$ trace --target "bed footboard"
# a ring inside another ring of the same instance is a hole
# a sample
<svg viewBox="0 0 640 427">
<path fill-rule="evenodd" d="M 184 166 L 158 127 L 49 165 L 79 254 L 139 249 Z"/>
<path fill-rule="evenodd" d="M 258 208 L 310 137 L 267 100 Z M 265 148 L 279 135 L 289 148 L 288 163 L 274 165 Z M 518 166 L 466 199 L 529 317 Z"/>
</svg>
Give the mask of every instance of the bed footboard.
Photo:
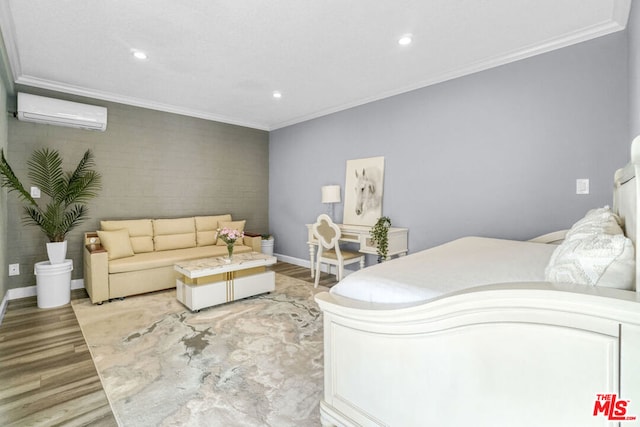
<svg viewBox="0 0 640 427">
<path fill-rule="evenodd" d="M 626 403 L 617 416 L 640 417 L 640 299 L 635 292 L 542 283 L 483 286 L 413 306 L 393 307 L 364 303 L 326 293 L 317 294 L 316 299 L 324 315 L 324 355 L 325 359 L 324 394 L 321 411 L 323 425 L 356 426 L 612 426 L 609 409 L 612 396 Z M 639 421 L 628 419 L 623 427 L 640 425 Z"/>
</svg>

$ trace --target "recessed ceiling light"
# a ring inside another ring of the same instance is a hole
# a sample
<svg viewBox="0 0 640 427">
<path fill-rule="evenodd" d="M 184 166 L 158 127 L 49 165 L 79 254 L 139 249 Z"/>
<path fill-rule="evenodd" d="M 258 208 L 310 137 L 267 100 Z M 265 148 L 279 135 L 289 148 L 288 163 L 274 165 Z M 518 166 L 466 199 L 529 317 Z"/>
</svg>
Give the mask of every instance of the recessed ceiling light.
<svg viewBox="0 0 640 427">
<path fill-rule="evenodd" d="M 278 99 L 282 98 L 282 93 L 278 91 L 274 91 L 272 95 L 274 97 L 272 98 Z"/>
<path fill-rule="evenodd" d="M 132 50 L 132 55 L 136 58 L 142 60 L 144 60 L 148 58 L 147 54 L 145 52 L 137 50 Z"/>
<path fill-rule="evenodd" d="M 410 34 L 406 34 L 399 39 L 398 42 L 401 45 L 408 45 L 412 43 L 412 37 Z"/>
</svg>

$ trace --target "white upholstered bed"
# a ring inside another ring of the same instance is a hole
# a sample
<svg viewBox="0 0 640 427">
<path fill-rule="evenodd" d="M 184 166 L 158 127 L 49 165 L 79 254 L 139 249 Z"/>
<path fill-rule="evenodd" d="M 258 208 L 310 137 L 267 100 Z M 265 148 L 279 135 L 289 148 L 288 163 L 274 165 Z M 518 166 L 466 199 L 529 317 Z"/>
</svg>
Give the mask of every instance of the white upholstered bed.
<svg viewBox="0 0 640 427">
<path fill-rule="evenodd" d="M 640 137 L 632 142 L 631 163 L 616 172 L 613 213 L 598 208 L 574 225 L 560 245 L 543 243 L 557 239 L 557 234 L 527 242 L 468 237 L 350 274 L 330 291 L 315 296 L 324 316 L 325 387 L 321 408 L 322 423 L 326 426 L 585 426 L 640 426 L 640 296 L 633 290 L 639 282 L 638 253 L 633 248 L 637 241 L 638 172 L 640 165 Z M 607 410 L 605 396 L 614 395 L 621 402 L 617 412 Z M 596 260 L 592 269 L 586 266 L 596 255 L 606 261 Z"/>
</svg>

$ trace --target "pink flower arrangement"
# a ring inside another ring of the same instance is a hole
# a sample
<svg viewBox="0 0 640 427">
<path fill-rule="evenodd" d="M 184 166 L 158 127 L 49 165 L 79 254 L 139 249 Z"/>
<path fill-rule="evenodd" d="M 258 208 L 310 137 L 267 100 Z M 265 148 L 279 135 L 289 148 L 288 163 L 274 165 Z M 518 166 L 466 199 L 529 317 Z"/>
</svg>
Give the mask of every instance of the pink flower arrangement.
<svg viewBox="0 0 640 427">
<path fill-rule="evenodd" d="M 244 237 L 244 232 L 241 232 L 235 229 L 230 229 L 226 227 L 218 231 L 218 238 L 224 241 L 227 245 L 235 243 L 237 239 Z"/>
</svg>

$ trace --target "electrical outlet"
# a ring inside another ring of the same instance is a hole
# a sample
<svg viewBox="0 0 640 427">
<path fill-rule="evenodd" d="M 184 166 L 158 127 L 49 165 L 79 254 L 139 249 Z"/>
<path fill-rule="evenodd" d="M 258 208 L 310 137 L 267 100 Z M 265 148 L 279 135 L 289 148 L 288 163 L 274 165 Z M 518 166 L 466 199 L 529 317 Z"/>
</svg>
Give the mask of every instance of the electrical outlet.
<svg viewBox="0 0 640 427">
<path fill-rule="evenodd" d="M 41 197 L 41 192 L 39 188 L 34 186 L 33 186 L 31 187 L 30 188 L 30 194 L 32 198 L 36 199 Z"/>
<path fill-rule="evenodd" d="M 9 276 L 15 276 L 20 274 L 19 268 L 19 264 L 9 264 Z"/>
</svg>

